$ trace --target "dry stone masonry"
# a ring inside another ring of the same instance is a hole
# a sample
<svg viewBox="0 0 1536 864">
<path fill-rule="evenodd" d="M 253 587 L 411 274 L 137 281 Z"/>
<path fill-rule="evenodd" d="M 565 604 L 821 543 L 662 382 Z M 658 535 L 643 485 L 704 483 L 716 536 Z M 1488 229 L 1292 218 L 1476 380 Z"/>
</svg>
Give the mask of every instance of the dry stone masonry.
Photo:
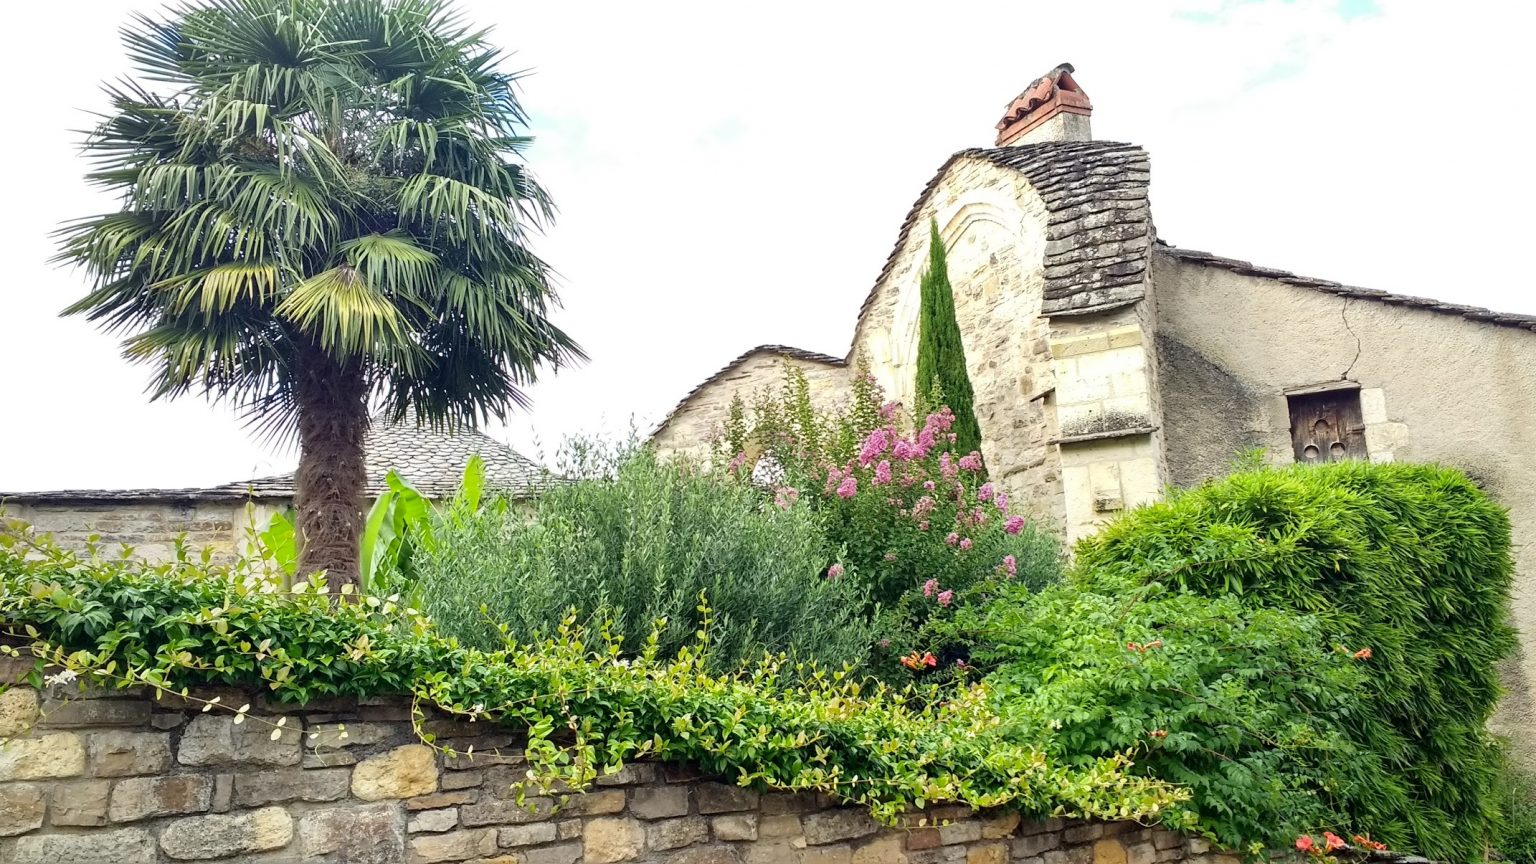
<svg viewBox="0 0 1536 864">
<path fill-rule="evenodd" d="M 942 807 L 909 816 L 902 827 L 881 827 L 862 808 L 840 807 L 821 794 L 758 793 L 675 765 L 640 763 L 603 778 L 585 794 L 517 800 L 512 784 L 526 772 L 511 737 L 493 725 L 430 717 L 425 729 L 460 754 L 450 758 L 419 741 L 406 702 L 390 699 L 282 705 L 236 691 L 199 694 L 228 705 L 252 704 L 251 719 L 237 724 L 233 716 L 178 699 L 155 700 L 142 691 L 44 693 L 16 686 L 0 695 L 0 860 L 8 864 L 160 864 L 194 861 L 359 864 L 582 864 L 1082 864 L 1237 863 L 1179 835 L 1138 825 L 1021 820 L 1017 814 Z"/>
</svg>

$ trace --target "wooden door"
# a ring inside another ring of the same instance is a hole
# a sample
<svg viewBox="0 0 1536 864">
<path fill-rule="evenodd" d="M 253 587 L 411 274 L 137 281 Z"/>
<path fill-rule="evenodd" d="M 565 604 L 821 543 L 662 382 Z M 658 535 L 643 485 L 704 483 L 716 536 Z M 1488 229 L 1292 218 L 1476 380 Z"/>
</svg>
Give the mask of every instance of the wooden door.
<svg viewBox="0 0 1536 864">
<path fill-rule="evenodd" d="M 1288 396 L 1291 418 L 1291 431 L 1296 462 L 1315 463 L 1368 458 L 1358 390 L 1335 390 L 1327 392 Z"/>
</svg>

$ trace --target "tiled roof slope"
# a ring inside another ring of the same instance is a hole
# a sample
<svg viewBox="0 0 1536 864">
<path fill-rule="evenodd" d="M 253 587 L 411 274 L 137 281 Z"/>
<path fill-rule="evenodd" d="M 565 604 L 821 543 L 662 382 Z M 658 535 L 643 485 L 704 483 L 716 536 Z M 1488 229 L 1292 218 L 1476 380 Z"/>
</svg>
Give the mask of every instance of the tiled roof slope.
<svg viewBox="0 0 1536 864">
<path fill-rule="evenodd" d="M 1346 285 L 1333 281 L 1297 275 L 1288 271 L 1259 266 L 1245 261 L 1217 256 L 1209 253 L 1176 247 L 1159 241 L 1156 251 L 1176 259 L 1211 266 L 1244 275 L 1273 279 L 1289 285 L 1308 288 L 1345 297 L 1372 300 L 1392 305 L 1407 306 L 1536 332 L 1536 316 L 1492 311 L 1488 309 Z"/>
<path fill-rule="evenodd" d="M 926 200 L 955 163 L 965 159 L 979 159 L 1020 172 L 1042 198 L 1048 210 L 1043 315 L 1088 314 L 1136 302 L 1144 296 L 1144 280 L 1153 234 L 1148 193 L 1150 169 L 1147 153 L 1136 145 L 1111 142 L 1086 141 L 1082 142 L 1050 142 L 995 148 L 978 148 L 959 151 L 942 165 L 908 212 L 894 248 L 859 312 L 861 320 L 889 275 Z"/>
<path fill-rule="evenodd" d="M 397 424 L 376 417 L 365 438 L 367 477 L 366 494 L 371 498 L 386 490 L 385 476 L 392 468 L 429 499 L 450 498 L 458 488 L 470 457 L 478 453 L 486 464 L 486 487 L 520 498 L 536 493 L 551 483 L 547 470 L 477 430 L 451 430 L 417 426 L 413 418 Z M 284 499 L 294 496 L 294 473 L 290 473 L 204 488 L 103 490 L 83 489 L 11 494 L 0 494 L 0 498 L 21 501 L 224 501 Z"/>
</svg>

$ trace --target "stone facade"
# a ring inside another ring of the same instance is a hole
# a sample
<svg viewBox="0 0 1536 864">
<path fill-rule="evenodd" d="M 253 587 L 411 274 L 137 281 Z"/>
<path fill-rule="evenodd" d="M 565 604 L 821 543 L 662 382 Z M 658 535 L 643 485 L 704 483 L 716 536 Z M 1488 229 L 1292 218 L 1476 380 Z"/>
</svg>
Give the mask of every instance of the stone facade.
<svg viewBox="0 0 1536 864">
<path fill-rule="evenodd" d="M 525 771 L 512 738 L 493 726 L 429 717 L 426 726 L 462 755 L 473 743 L 476 755 L 447 757 L 415 738 L 406 700 L 333 701 L 302 706 L 268 704 L 262 696 L 231 691 L 213 692 L 227 705 L 253 704 L 252 718 L 242 723 L 179 699 L 156 701 L 139 692 L 49 694 L 18 686 L 0 695 L 0 730 L 8 739 L 0 749 L 0 860 L 12 864 L 168 864 L 189 861 L 358 864 L 469 862 L 476 864 L 1027 864 L 1237 864 L 1198 841 L 1138 824 L 1023 820 L 1015 813 L 940 807 L 906 817 L 899 828 L 879 826 L 862 808 L 840 807 L 820 794 L 762 793 L 710 778 L 680 765 L 637 763 L 606 777 L 583 795 L 516 799 L 512 785 Z"/>
<path fill-rule="evenodd" d="M 287 502 L 156 500 L 130 501 L 25 501 L 4 503 L 4 514 L 28 523 L 40 534 L 47 533 L 63 548 L 82 552 L 95 543 L 107 554 L 113 554 L 121 544 L 132 547 L 136 556 L 152 561 L 173 560 L 178 542 L 183 543 L 194 557 L 204 547 L 213 550 L 214 560 L 226 563 L 242 552 L 248 551 L 253 533 L 266 526 L 274 513 L 281 511 Z"/>
</svg>

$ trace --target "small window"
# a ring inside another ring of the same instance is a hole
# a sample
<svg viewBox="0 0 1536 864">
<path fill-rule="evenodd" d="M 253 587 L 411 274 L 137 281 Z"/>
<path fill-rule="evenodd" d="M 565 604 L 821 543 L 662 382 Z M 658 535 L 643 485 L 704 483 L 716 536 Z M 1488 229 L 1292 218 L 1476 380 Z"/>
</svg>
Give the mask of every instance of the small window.
<svg viewBox="0 0 1536 864">
<path fill-rule="evenodd" d="M 1335 385 L 1287 393 L 1295 458 L 1298 463 L 1319 463 L 1368 458 L 1358 386 L 1351 383 L 1343 386 Z"/>
</svg>

